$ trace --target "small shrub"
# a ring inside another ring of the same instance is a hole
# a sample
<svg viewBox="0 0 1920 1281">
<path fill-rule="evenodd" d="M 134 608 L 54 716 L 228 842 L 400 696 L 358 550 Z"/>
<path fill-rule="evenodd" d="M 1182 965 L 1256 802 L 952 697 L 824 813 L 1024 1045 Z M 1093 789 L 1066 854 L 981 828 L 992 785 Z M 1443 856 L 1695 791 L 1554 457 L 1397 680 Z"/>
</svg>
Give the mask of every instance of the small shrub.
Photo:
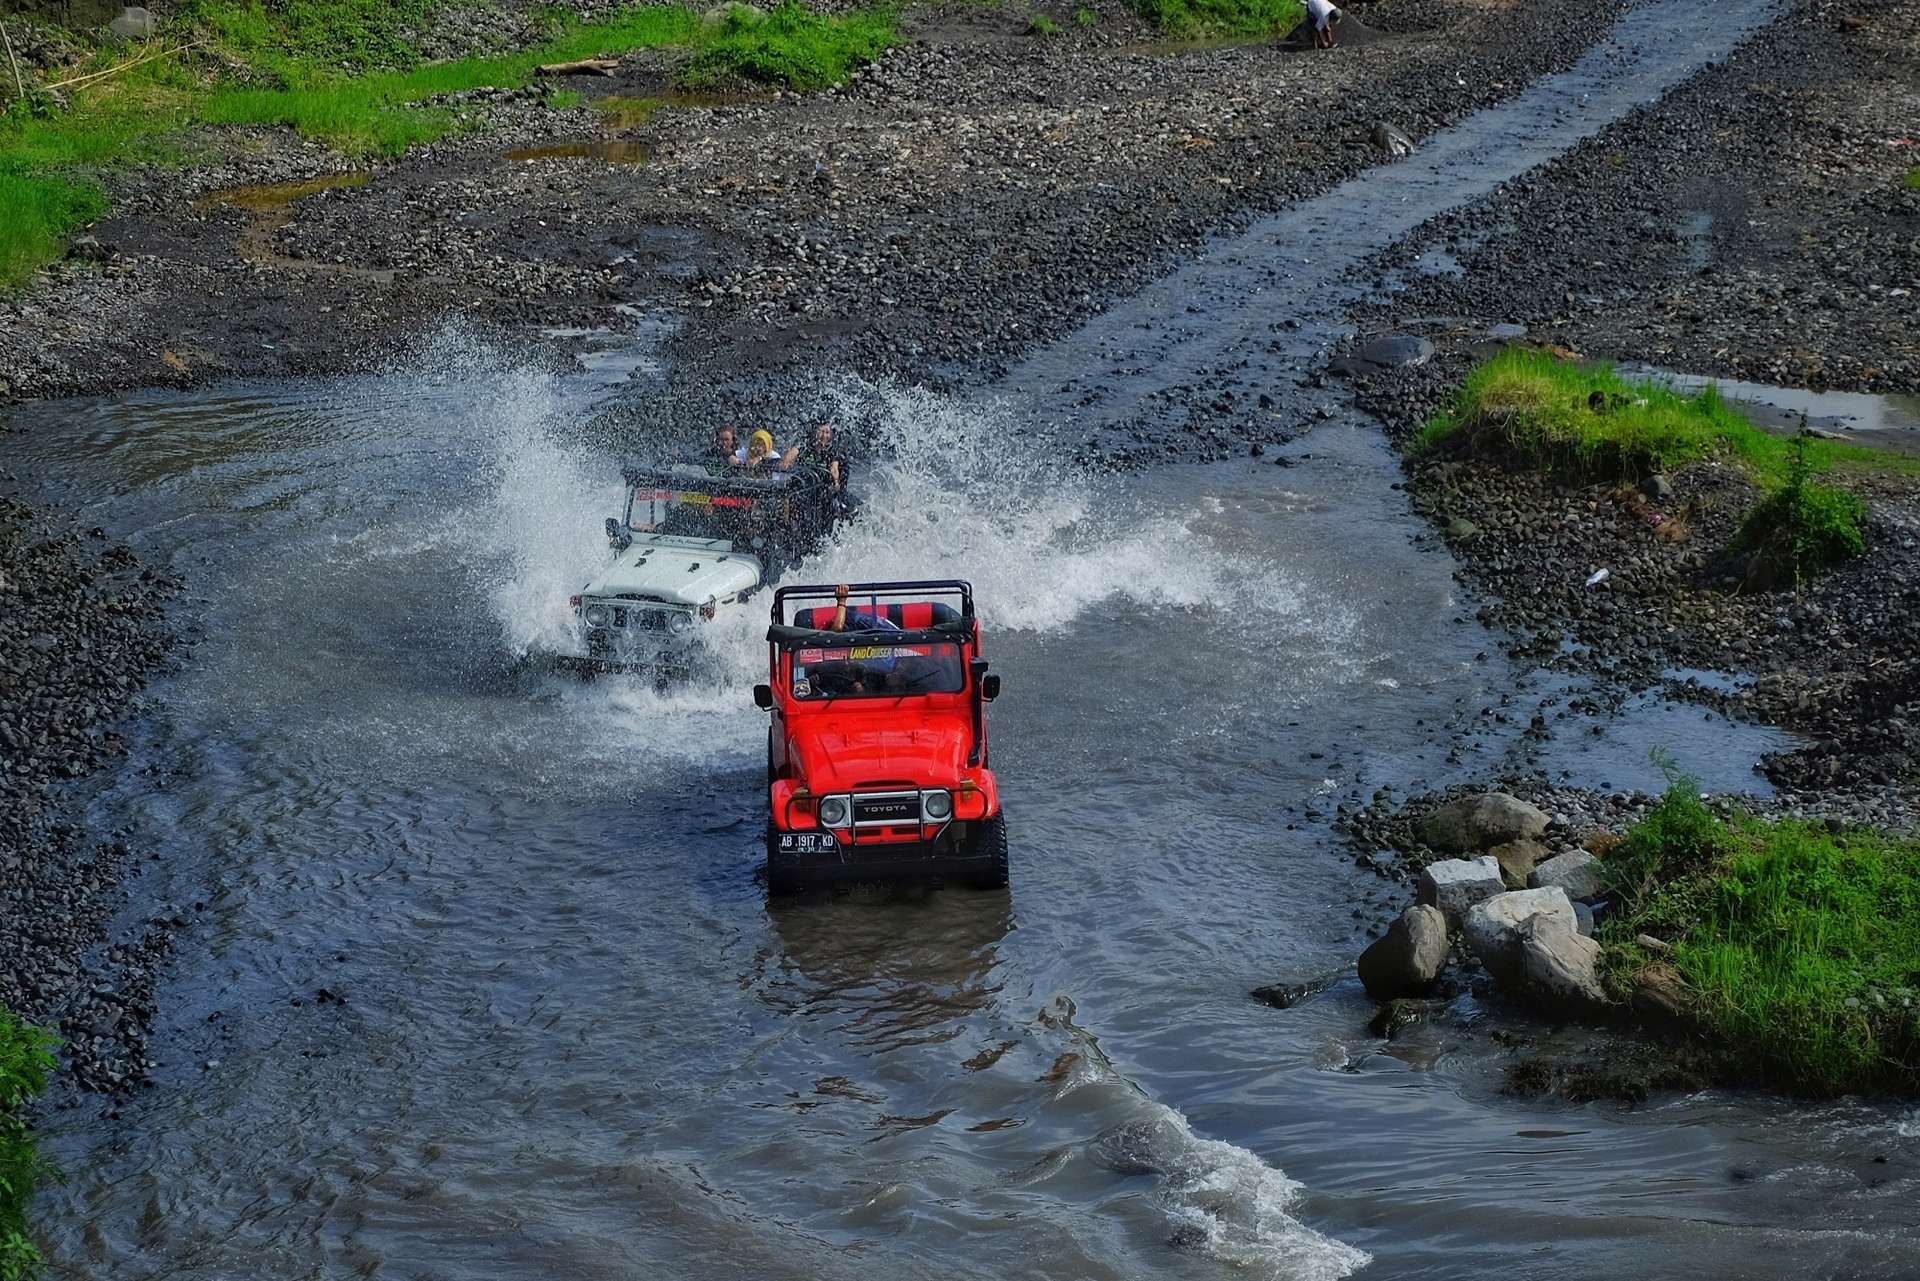
<svg viewBox="0 0 1920 1281">
<path fill-rule="evenodd" d="M 1860 498 L 1848 492 L 1812 482 L 1813 466 L 1808 457 L 1809 436 L 1801 435 L 1792 440 L 1787 482 L 1755 505 L 1740 526 L 1732 550 L 1751 555 L 1748 581 L 1758 583 L 1782 581 L 1798 584 L 1812 573 L 1865 552 L 1865 541 L 1861 526 L 1865 511 Z"/>
<path fill-rule="evenodd" d="M 47 1073 L 53 1068 L 51 1035 L 22 1022 L 6 1010 L 0 1008 L 0 1281 L 23 1281 L 37 1272 L 41 1257 L 26 1235 L 26 1208 L 45 1169 L 35 1152 L 32 1133 L 21 1115 L 27 1102 L 45 1086 Z"/>
<path fill-rule="evenodd" d="M 1048 16 L 1041 14 L 1036 14 L 1031 17 L 1028 30 L 1030 34 L 1046 37 L 1058 35 L 1061 27 Z"/>
<path fill-rule="evenodd" d="M 1920 191 L 1920 167 L 1916 167 L 1907 171 L 1903 180 L 1905 186 L 1910 189 Z"/>
<path fill-rule="evenodd" d="M 691 88 L 711 88 L 742 80 L 788 85 L 800 89 L 820 89 L 842 82 L 849 72 L 872 61 L 899 40 L 891 9 L 858 11 L 835 17 L 816 15 L 794 0 L 786 0 L 762 16 L 743 6 L 732 7 L 707 47 L 692 59 L 680 79 Z"/>
<path fill-rule="evenodd" d="M 1086 28 L 1094 26 L 1097 21 L 1097 16 L 1091 8 L 1083 5 L 1076 10 L 1075 21 L 1081 27 Z"/>
</svg>

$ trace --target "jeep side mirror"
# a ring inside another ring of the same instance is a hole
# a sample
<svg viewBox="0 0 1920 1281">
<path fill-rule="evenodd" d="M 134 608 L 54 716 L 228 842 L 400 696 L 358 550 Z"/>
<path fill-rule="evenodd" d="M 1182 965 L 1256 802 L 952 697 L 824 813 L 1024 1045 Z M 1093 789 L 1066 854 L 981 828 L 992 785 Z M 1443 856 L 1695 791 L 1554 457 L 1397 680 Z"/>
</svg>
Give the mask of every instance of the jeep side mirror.
<svg viewBox="0 0 1920 1281">
<path fill-rule="evenodd" d="M 631 537 L 621 528 L 620 521 L 615 517 L 607 517 L 605 523 L 605 528 L 610 543 L 616 551 L 624 550 L 631 545 Z"/>
<path fill-rule="evenodd" d="M 980 679 L 980 692 L 982 700 L 990 702 L 995 700 L 999 695 L 1001 687 L 1001 677 L 997 674 L 987 674 Z"/>
<path fill-rule="evenodd" d="M 753 696 L 755 705 L 762 710 L 771 710 L 774 704 L 773 694 L 770 684 L 756 684 L 753 688 Z"/>
</svg>

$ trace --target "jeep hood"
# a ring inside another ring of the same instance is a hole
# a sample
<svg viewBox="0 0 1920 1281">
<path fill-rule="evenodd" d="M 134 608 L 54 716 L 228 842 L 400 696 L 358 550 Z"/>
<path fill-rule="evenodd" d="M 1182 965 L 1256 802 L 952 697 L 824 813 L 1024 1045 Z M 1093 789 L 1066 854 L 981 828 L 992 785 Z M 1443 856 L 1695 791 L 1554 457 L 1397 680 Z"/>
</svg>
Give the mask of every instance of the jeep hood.
<svg viewBox="0 0 1920 1281">
<path fill-rule="evenodd" d="M 730 550 L 725 543 L 697 541 L 665 542 L 639 540 L 616 556 L 614 563 L 584 586 L 582 596 L 632 596 L 695 608 L 711 599 L 727 600 L 760 584 L 762 569 L 755 557 Z"/>
<path fill-rule="evenodd" d="M 919 787 L 953 787 L 960 781 L 972 735 L 971 718 L 959 711 L 932 717 L 918 728 L 865 728 L 838 718 L 818 726 L 802 722 L 790 725 L 789 736 L 807 787 L 817 795 L 885 784 Z"/>
</svg>

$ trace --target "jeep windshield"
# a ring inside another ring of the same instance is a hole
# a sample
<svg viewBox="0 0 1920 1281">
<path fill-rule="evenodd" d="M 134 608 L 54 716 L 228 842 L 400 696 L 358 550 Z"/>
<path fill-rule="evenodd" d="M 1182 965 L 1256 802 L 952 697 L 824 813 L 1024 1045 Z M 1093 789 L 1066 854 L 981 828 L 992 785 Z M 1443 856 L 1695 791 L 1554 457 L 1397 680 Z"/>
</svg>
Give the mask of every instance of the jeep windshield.
<svg viewBox="0 0 1920 1281">
<path fill-rule="evenodd" d="M 664 488 L 653 484 L 643 484 L 633 488 L 628 508 L 627 526 L 633 532 L 736 541 L 750 535 L 759 521 L 755 510 L 761 496 L 742 494 L 720 494 L 691 489 Z"/>
<path fill-rule="evenodd" d="M 793 649 L 791 696 L 799 700 L 819 700 L 855 697 L 891 697 L 960 692 L 965 688 L 966 670 L 961 646 L 950 641 L 913 644 L 869 644 L 841 647 L 807 645 Z"/>
</svg>

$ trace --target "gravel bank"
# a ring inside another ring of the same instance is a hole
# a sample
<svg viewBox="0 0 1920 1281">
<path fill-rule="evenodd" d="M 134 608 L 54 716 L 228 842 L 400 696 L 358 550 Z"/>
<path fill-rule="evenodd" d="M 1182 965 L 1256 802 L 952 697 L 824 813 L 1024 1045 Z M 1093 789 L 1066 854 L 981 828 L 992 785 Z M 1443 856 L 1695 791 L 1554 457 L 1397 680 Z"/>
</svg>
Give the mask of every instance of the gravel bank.
<svg viewBox="0 0 1920 1281">
<path fill-rule="evenodd" d="M 1550 0 L 1516 9 L 1445 0 L 1403 18 L 1398 0 L 1354 7 L 1355 21 L 1393 30 L 1324 56 L 1273 44 L 1169 49 L 1115 5 L 1052 38 L 1026 35 L 1024 13 L 920 9 L 905 19 L 913 41 L 835 92 L 712 105 L 680 102 L 623 126 L 586 107 L 554 111 L 537 92 L 462 97 L 478 129 L 376 169 L 364 185 L 326 190 L 275 213 L 207 202 L 213 189 L 349 170 L 346 158 L 237 135 L 210 169 L 117 177 L 118 212 L 97 231 L 113 255 L 104 266 L 72 262 L 0 309 L 0 353 L 12 394 L 39 396 L 248 373 L 271 374 L 360 365 L 447 312 L 510 326 L 624 324 L 622 308 L 690 317 L 675 350 L 693 380 L 757 369 L 807 369 L 823 362 L 928 381 L 987 366 L 1061 331 L 1176 262 L 1210 234 L 1336 182 L 1379 159 L 1367 136 L 1384 119 L 1419 137 L 1571 60 L 1617 10 L 1617 0 Z M 663 93 L 674 57 L 657 50 L 625 59 L 618 77 L 567 86 L 634 97 Z M 504 153 L 548 143 L 613 139 L 643 144 L 647 164 L 613 164 L 590 156 L 511 160 Z"/>
<path fill-rule="evenodd" d="M 1920 310 L 1909 288 L 1920 281 L 1920 196 L 1900 180 L 1915 159 L 1903 133 L 1920 79 L 1920 13 L 1870 2 L 1802 5 L 1723 64 L 1482 203 L 1440 221 L 1380 260 L 1381 283 L 1402 286 L 1361 318 L 1364 330 L 1411 329 L 1434 337 L 1440 353 L 1422 368 L 1372 372 L 1354 380 L 1361 401 L 1403 441 L 1440 407 L 1495 332 L 1515 332 L 1587 355 L 1787 385 L 1910 390 L 1920 383 Z M 1462 579 L 1485 597 L 1479 616 L 1511 633 L 1513 649 L 1548 666 L 1590 671 L 1616 692 L 1662 685 L 1674 695 L 1807 735 L 1808 746 L 1767 759 L 1763 769 L 1793 805 L 1842 804 L 1851 817 L 1910 828 L 1920 772 L 1920 483 L 1900 475 L 1841 478 L 1868 502 L 1867 555 L 1795 591 L 1749 591 L 1722 552 L 1756 492 L 1733 470 L 1709 464 L 1682 469 L 1658 497 L 1628 486 L 1563 484 L 1478 463 L 1420 456 L 1407 462 L 1407 489 L 1463 562 Z"/>
<path fill-rule="evenodd" d="M 12 498 L 0 498 L 0 682 L 7 694 L 0 702 L 0 956 L 0 1003 L 36 1022 L 59 1030 L 62 1059 L 78 1082 L 90 1088 L 120 1092 L 144 1077 L 155 967 L 170 947 L 171 932 L 188 920 L 172 912 L 130 925 L 115 922 L 125 899 L 121 884 L 137 867 L 139 856 L 114 834 L 91 834 L 82 827 L 80 782 L 119 763 L 126 749 L 117 727 L 137 708 L 137 695 L 168 655 L 164 604 L 179 584 L 169 576 L 141 566 L 129 550 L 95 531 L 76 534 L 45 513 Z"/>
</svg>

